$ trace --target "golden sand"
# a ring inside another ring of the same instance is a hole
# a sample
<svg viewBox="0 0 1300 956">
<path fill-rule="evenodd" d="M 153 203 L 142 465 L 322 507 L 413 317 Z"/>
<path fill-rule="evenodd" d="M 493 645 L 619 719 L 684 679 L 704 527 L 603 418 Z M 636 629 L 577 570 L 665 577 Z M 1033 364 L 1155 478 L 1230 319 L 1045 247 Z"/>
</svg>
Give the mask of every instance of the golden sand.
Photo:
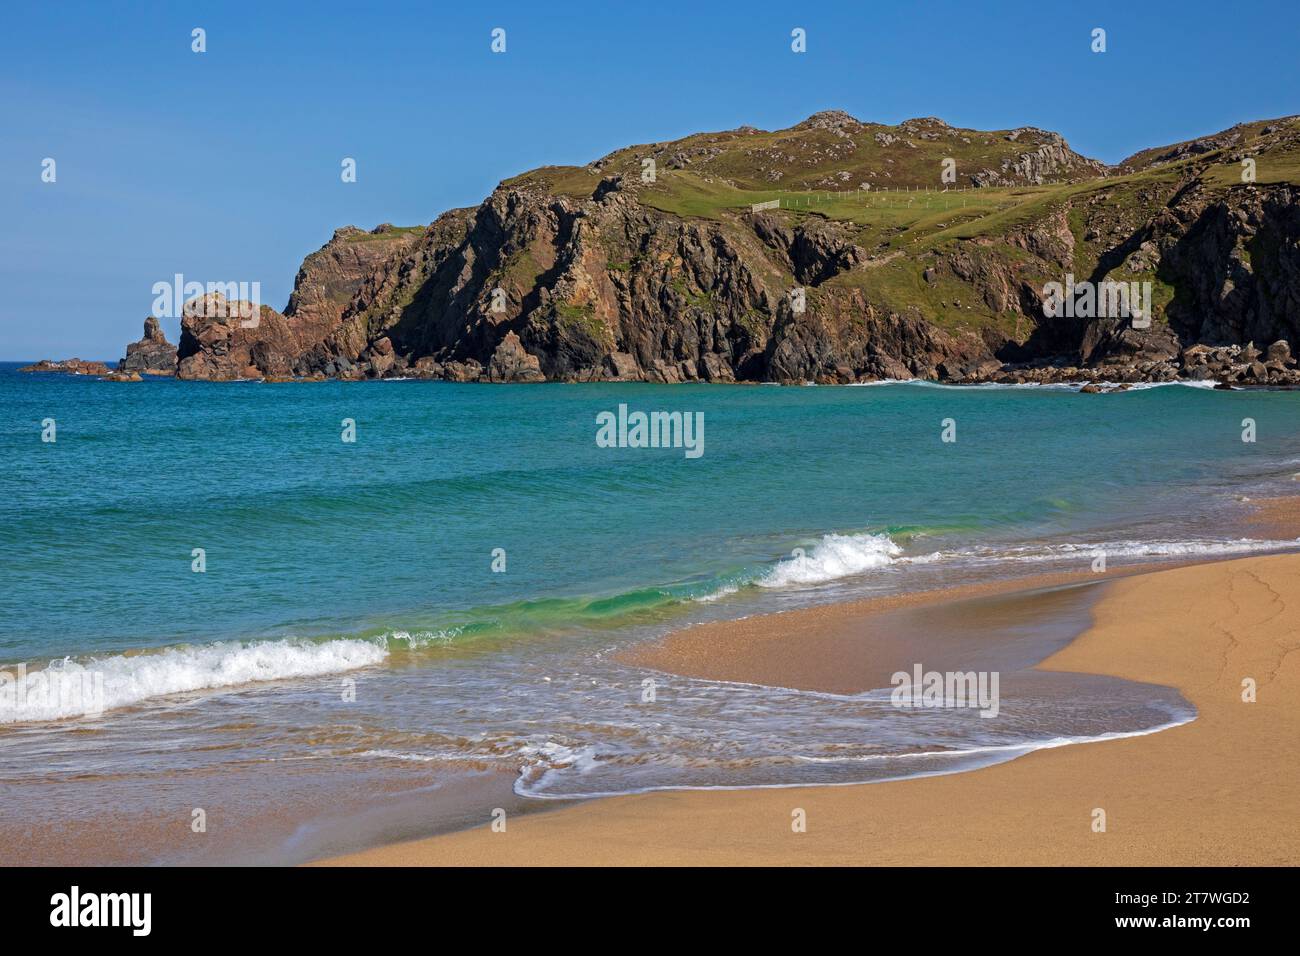
<svg viewBox="0 0 1300 956">
<path fill-rule="evenodd" d="M 1279 555 L 1176 568 L 1108 582 L 1090 629 L 1039 667 L 1107 675 L 1177 687 L 1199 712 L 1193 722 L 1155 734 L 1042 750 L 1014 761 L 967 773 L 877 784 L 815 788 L 666 792 L 593 801 L 556 811 L 513 817 L 503 833 L 481 828 L 370 850 L 326 862 L 368 865 L 1018 864 L 1247 865 L 1300 863 L 1300 655 L 1290 653 L 1300 647 L 1300 555 Z M 780 615 L 750 621 L 751 646 L 772 645 L 783 635 Z M 807 832 L 792 832 L 793 811 L 806 814 Z M 1243 702 L 1243 680 L 1256 683 L 1257 701 Z M 1106 832 L 1094 832 L 1095 810 L 1106 812 Z"/>
</svg>

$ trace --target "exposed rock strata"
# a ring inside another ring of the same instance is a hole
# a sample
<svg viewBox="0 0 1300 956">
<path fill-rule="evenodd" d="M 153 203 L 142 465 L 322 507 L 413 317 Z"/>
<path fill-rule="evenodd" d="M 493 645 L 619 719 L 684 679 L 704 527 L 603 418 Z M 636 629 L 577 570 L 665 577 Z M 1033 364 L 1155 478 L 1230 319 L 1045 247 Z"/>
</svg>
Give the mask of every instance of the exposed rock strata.
<svg viewBox="0 0 1300 956">
<path fill-rule="evenodd" d="M 1196 144 L 1150 150 L 1113 169 L 1073 153 L 1058 135 L 1027 127 L 998 134 L 956 129 L 929 117 L 886 128 L 828 111 L 777 135 L 748 128 L 626 150 L 581 168 L 538 171 L 503 183 L 477 208 L 448 211 L 426 229 L 343 230 L 304 263 L 284 314 L 262 305 L 254 323 L 186 304 L 177 370 L 181 378 L 355 378 L 409 376 L 463 381 L 848 382 L 888 378 L 920 378 L 962 382 L 1128 382 L 1210 378 L 1243 384 L 1300 384 L 1287 344 L 1300 337 L 1300 191 L 1286 180 L 1226 183 L 1217 171 L 1247 155 L 1281 155 L 1300 144 L 1294 119 L 1232 131 Z M 724 207 L 714 216 L 679 210 L 639 174 L 646 154 L 701 187 L 728 184 L 735 163 L 748 163 L 747 183 L 830 182 L 852 191 L 856 179 L 887 175 L 895 183 L 914 175 L 906 154 L 967 149 L 1001 160 L 969 176 L 985 186 L 1088 182 L 1088 188 L 1058 190 L 1013 216 L 931 223 L 901 237 L 817 212 Z M 1052 317 L 1043 290 L 1068 274 L 1080 282 L 1147 282 L 1156 287 L 1154 320 L 1147 329 L 1128 318 Z M 827 171 L 838 163 L 857 170 L 847 181 Z"/>
</svg>

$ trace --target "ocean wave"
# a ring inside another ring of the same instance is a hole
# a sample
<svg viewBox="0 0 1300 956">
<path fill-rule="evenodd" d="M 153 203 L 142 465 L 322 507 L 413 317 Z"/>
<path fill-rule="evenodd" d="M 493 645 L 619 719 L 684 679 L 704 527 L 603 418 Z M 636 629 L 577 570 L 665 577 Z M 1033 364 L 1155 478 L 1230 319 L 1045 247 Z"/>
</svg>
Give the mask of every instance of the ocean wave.
<svg viewBox="0 0 1300 956">
<path fill-rule="evenodd" d="M 1178 386 L 1208 390 L 1214 390 L 1218 382 L 1214 380 L 1179 380 L 1170 382 L 1142 382 L 1129 384 L 1127 391 L 1140 391 L 1171 386 Z M 1106 385 L 1113 385 L 1117 383 L 1098 383 Z"/>
<path fill-rule="evenodd" d="M 846 387 L 876 387 L 893 385 L 920 384 L 926 380 L 915 378 L 909 378 L 907 379 L 885 379 L 845 383 Z"/>
<path fill-rule="evenodd" d="M 752 581 L 754 585 L 765 588 L 778 588 L 820 584 L 890 566 L 924 565 L 945 562 L 971 561 L 984 564 L 1064 561 L 1081 556 L 1090 558 L 1104 554 L 1109 558 L 1208 557 L 1292 549 L 1300 545 L 1300 538 L 1275 540 L 1254 538 L 1181 540 L 1125 540 L 1090 543 L 1064 543 L 1033 545 L 977 546 L 906 555 L 900 545 L 885 533 L 834 534 L 826 534 L 811 550 L 782 560 Z M 732 586 L 704 599 L 711 600 L 736 590 Z"/>
<path fill-rule="evenodd" d="M 902 554 L 902 548 L 886 534 L 861 533 L 844 535 L 832 533 L 825 535 L 808 552 L 798 548 L 792 556 L 779 562 L 753 583 L 761 587 L 774 588 L 822 583 L 886 566 Z"/>
<path fill-rule="evenodd" d="M 892 567 L 946 563 L 982 566 L 1080 562 L 1104 554 L 1109 560 L 1213 557 L 1296 549 L 1300 540 L 1251 539 L 1135 540 L 970 546 L 909 555 L 887 532 L 827 533 L 814 544 L 776 562 L 696 582 L 640 589 L 600 598 L 547 598 L 467 611 L 460 623 L 436 627 L 386 630 L 314 640 L 291 638 L 247 642 L 231 641 L 54 661 L 39 670 L 0 666 L 0 725 L 91 716 L 171 695 L 195 691 L 227 689 L 260 682 L 316 677 L 379 664 L 395 653 L 415 653 L 490 634 L 525 634 L 571 627 L 618 627 L 637 620 L 659 621 L 676 606 L 716 601 L 749 589 L 793 589 L 819 585 Z"/>
<path fill-rule="evenodd" d="M 411 651 L 427 647 L 444 646 L 466 633 L 466 626 L 461 625 L 442 629 L 411 632 L 406 630 L 388 630 L 374 640 L 387 652 L 395 647 Z"/>
<path fill-rule="evenodd" d="M 389 655 L 385 647 L 371 641 L 348 639 L 314 642 L 286 639 L 246 643 L 224 642 L 200 646 L 171 647 L 154 652 L 77 660 L 64 658 L 36 671 L 11 667 L 0 669 L 0 725 L 93 716 L 153 699 L 186 692 L 233 687 L 253 683 L 327 675 L 378 664 Z"/>
<path fill-rule="evenodd" d="M 741 590 L 741 585 L 736 583 L 730 583 L 722 586 L 705 594 L 691 599 L 697 603 L 711 603 L 737 593 Z"/>
</svg>

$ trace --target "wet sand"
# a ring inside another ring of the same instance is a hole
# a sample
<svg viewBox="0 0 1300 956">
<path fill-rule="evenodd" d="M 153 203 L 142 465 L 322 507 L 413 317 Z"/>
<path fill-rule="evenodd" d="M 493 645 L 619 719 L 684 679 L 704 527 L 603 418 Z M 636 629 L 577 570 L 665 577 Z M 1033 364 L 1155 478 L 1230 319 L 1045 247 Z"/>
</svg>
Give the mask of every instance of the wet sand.
<svg viewBox="0 0 1300 956">
<path fill-rule="evenodd" d="M 1250 501 L 1253 511 L 1247 520 L 1253 529 L 1263 529 L 1270 535 L 1280 539 L 1300 538 L 1300 496 L 1287 496 L 1273 498 L 1257 499 Z"/>
<path fill-rule="evenodd" d="M 486 827 L 339 856 L 328 863 L 370 865 L 1017 864 L 1248 865 L 1300 863 L 1300 826 L 1293 811 L 1300 805 L 1300 656 L 1290 653 L 1300 647 L 1300 555 L 1286 554 L 1164 569 L 1100 584 L 1091 627 L 1038 665 L 1040 669 L 1106 675 L 1178 688 L 1199 711 L 1195 721 L 1154 734 L 1041 750 L 1011 762 L 965 773 L 876 784 L 836 787 L 674 792 L 612 798 L 510 820 L 504 833 Z M 874 678 L 905 647 L 883 644 L 876 658 L 847 629 L 873 627 L 870 618 L 931 606 L 935 596 L 912 595 L 887 606 L 842 605 L 690 629 L 642 652 L 644 665 L 726 679 L 755 679 L 792 686 L 849 688 Z M 936 613 L 970 613 L 970 600 L 986 602 L 1016 584 L 977 588 Z M 1243 681 L 1255 682 L 1257 701 L 1243 702 Z M 806 815 L 806 832 L 792 832 L 792 813 Z M 1037 580 L 1039 589 L 1070 582 Z M 1105 832 L 1096 831 L 1100 810 L 1105 814 Z M 996 601 L 980 613 L 998 614 Z"/>
<path fill-rule="evenodd" d="M 1143 573 L 1151 566 L 1132 566 L 1101 573 L 1063 572 L 832 604 L 693 626 L 618 654 L 621 662 L 657 671 L 709 679 L 847 694 L 888 686 L 890 675 L 920 660 L 940 671 L 978 665 L 985 669 L 1009 670 L 1039 662 L 1045 653 L 1023 661 L 988 655 L 988 646 L 1002 631 L 1021 627 L 1054 632 L 1056 650 L 1083 630 L 1088 620 L 1077 617 L 1080 604 L 1095 597 L 1094 589 L 1105 579 Z"/>
</svg>

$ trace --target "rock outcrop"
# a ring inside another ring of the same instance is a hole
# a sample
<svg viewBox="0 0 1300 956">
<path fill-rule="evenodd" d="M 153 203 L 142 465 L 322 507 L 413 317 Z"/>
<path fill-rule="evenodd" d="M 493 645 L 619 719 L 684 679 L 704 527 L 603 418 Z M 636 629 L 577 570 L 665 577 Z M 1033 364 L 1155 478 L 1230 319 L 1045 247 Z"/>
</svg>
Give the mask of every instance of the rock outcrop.
<svg viewBox="0 0 1300 956">
<path fill-rule="evenodd" d="M 369 232 L 350 226 L 337 229 L 329 242 L 305 260 L 298 273 L 292 295 L 283 314 L 267 306 L 228 302 L 217 292 L 186 304 L 182 317 L 182 331 L 178 351 L 177 375 L 184 379 L 229 380 L 247 378 L 295 376 L 302 357 L 338 330 L 344 312 L 366 279 L 379 268 L 415 244 L 424 232 L 424 227 L 400 228 L 385 224 Z"/>
<path fill-rule="evenodd" d="M 167 341 L 157 318 L 151 316 L 145 319 L 143 337 L 138 341 L 127 345 L 125 357 L 118 362 L 118 371 L 126 374 L 135 373 L 157 375 L 172 375 L 176 373 L 177 359 L 177 347 Z"/>
<path fill-rule="evenodd" d="M 490 382 L 538 382 L 545 381 L 538 358 L 525 351 L 517 335 L 513 331 L 507 333 L 495 350 L 489 363 L 487 377 Z"/>
<path fill-rule="evenodd" d="M 18 371 L 29 373 L 58 373 L 62 374 L 104 376 L 108 375 L 112 371 L 104 362 L 82 360 L 78 358 L 73 358 L 66 360 L 57 360 L 43 359 L 31 365 L 21 367 Z"/>
<path fill-rule="evenodd" d="M 1208 377 L 1244 384 L 1300 384 L 1287 344 L 1300 338 L 1300 187 L 1287 179 L 1286 157 L 1300 147 L 1300 127 L 1294 119 L 1244 125 L 1194 147 L 1160 147 L 1112 169 L 1073 152 L 1058 135 L 1028 127 L 996 133 L 957 129 L 930 117 L 884 128 L 831 110 L 775 134 L 746 128 L 618 151 L 585 167 L 548 168 L 505 181 L 478 208 L 450 210 L 426 228 L 343 229 L 304 262 L 285 313 L 265 307 L 231 318 L 236 305 L 210 296 L 185 305 L 177 371 L 180 378 L 358 378 L 406 376 L 464 381 L 845 382 L 892 378 L 982 381 L 1122 383 Z M 1130 284 L 1147 288 L 1152 314 L 1052 313 L 1045 290 L 1068 280 L 1080 285 Z M 951 197 L 939 192 L 941 161 L 951 155 L 974 185 Z M 1260 182 L 1224 177 L 1247 155 L 1280 171 Z M 749 201 L 778 183 L 793 196 L 777 208 L 751 212 Z M 1274 343 L 1262 355 L 1249 342 Z"/>
</svg>

